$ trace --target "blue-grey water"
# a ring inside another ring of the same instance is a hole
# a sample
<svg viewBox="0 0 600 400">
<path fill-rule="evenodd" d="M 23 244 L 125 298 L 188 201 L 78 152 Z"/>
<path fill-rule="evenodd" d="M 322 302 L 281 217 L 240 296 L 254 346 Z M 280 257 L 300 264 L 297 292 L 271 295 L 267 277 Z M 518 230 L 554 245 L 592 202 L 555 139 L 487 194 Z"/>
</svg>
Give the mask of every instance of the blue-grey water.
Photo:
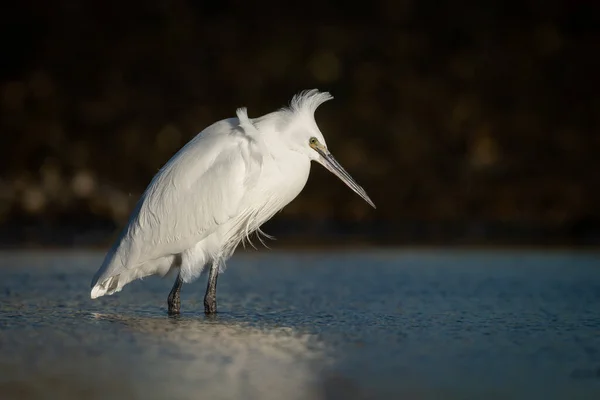
<svg viewBox="0 0 600 400">
<path fill-rule="evenodd" d="M 600 399 L 600 254 L 563 252 L 453 251 L 432 249 L 415 251 L 317 252 L 264 252 L 236 254 L 218 280 L 218 316 L 209 319 L 202 313 L 205 278 L 183 287 L 181 317 L 167 318 L 165 301 L 174 278 L 150 278 L 130 284 L 119 294 L 90 301 L 88 285 L 104 254 L 90 252 L 0 253 L 0 398 L 5 399 L 533 399 Z"/>
</svg>

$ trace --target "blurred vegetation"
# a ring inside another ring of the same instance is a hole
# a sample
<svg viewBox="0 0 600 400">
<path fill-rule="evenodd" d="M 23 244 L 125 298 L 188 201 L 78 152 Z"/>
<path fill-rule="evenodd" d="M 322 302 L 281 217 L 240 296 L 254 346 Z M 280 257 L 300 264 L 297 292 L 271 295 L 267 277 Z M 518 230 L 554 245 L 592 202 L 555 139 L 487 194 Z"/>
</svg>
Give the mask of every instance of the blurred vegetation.
<svg viewBox="0 0 600 400">
<path fill-rule="evenodd" d="M 478 2 L 389 0 L 355 3 L 306 1 L 289 5 L 281 2 L 107 1 L 86 2 L 26 0 L 1 6 L 0 24 L 3 53 L 0 69 L 0 221 L 5 228 L 42 223 L 50 235 L 62 226 L 101 226 L 110 230 L 124 223 L 134 203 L 157 170 L 187 141 L 215 120 L 234 116 L 236 107 L 247 105 L 251 118 L 284 106 L 295 92 L 314 87 L 331 92 L 336 99 L 317 111 L 317 120 L 337 158 L 365 187 L 379 208 L 374 212 L 333 177 L 316 167 L 304 193 L 278 217 L 285 221 L 359 223 L 391 227 L 407 221 L 467 223 L 503 222 L 534 226 L 574 226 L 599 218 L 600 116 L 599 78 L 600 8 L 592 1 L 543 2 L 538 0 Z"/>
</svg>

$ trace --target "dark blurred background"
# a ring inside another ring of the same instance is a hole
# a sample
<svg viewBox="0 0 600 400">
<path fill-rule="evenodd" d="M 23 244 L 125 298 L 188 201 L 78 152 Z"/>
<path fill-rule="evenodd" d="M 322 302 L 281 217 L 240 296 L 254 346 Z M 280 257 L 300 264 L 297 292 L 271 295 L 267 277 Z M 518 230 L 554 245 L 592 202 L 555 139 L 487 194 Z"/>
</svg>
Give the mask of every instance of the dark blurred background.
<svg viewBox="0 0 600 400">
<path fill-rule="evenodd" d="M 314 88 L 331 92 L 336 99 L 317 110 L 316 119 L 336 157 L 366 189 L 379 208 L 373 210 L 321 167 L 314 167 L 305 191 L 264 229 L 280 238 L 277 246 L 351 243 L 369 245 L 449 244 L 454 245 L 600 245 L 599 134 L 600 8 L 595 0 L 548 1 L 536 0 L 507 1 L 385 0 L 367 2 L 325 1 L 113 1 L 21 0 L 0 5 L 2 60 L 0 64 L 0 244 L 5 247 L 30 246 L 105 246 L 110 242 L 153 175 L 186 142 L 212 122 L 235 115 L 235 108 L 246 105 L 252 118 L 285 105 L 300 90 Z"/>
</svg>

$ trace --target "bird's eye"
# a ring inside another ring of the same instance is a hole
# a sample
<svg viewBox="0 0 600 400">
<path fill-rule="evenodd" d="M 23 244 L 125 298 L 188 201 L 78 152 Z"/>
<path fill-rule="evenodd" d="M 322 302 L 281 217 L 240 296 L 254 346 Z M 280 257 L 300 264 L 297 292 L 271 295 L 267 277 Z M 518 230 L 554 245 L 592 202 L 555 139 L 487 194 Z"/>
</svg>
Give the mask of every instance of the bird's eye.
<svg viewBox="0 0 600 400">
<path fill-rule="evenodd" d="M 309 140 L 309 144 L 311 145 L 315 145 L 319 142 L 318 141 L 315 137 L 311 137 Z"/>
</svg>

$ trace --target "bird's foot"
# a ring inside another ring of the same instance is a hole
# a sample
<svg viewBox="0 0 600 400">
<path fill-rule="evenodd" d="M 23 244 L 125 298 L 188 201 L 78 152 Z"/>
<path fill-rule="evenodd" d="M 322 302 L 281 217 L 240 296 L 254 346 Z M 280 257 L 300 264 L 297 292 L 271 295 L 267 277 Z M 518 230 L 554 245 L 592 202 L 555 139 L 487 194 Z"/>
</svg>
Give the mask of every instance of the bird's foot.
<svg viewBox="0 0 600 400">
<path fill-rule="evenodd" d="M 217 307 L 216 298 L 214 297 L 207 297 L 209 296 L 205 297 L 204 302 L 205 314 L 209 315 L 212 314 L 216 314 L 217 312 Z"/>
<path fill-rule="evenodd" d="M 177 278 L 168 296 L 167 303 L 168 301 L 168 315 L 171 316 L 180 314 L 181 302 L 180 298 L 180 294 L 181 288 L 183 284 L 183 281 L 180 274 L 178 274 Z"/>
<path fill-rule="evenodd" d="M 177 295 L 169 295 L 168 300 L 168 315 L 170 316 L 179 315 L 180 313 L 181 303 L 179 293 L 175 294 Z"/>
</svg>

